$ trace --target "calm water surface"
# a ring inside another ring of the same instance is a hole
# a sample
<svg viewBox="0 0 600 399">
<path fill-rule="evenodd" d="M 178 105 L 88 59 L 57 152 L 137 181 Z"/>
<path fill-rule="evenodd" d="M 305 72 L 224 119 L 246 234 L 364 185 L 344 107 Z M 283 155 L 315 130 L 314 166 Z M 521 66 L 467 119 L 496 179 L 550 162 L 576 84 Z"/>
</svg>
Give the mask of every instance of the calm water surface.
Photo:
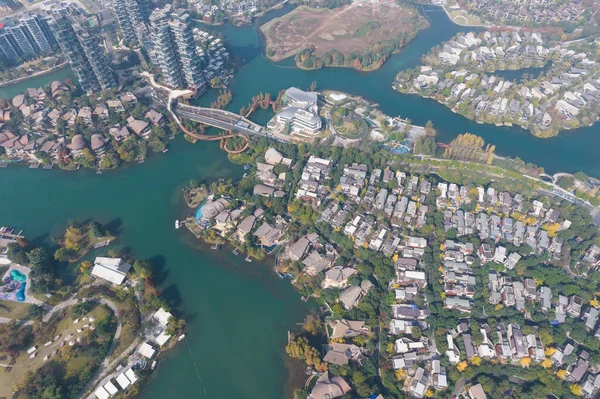
<svg viewBox="0 0 600 399">
<path fill-rule="evenodd" d="M 192 212 L 180 202 L 181 189 L 190 178 L 211 179 L 219 176 L 239 178 L 243 172 L 240 167 L 232 165 L 215 143 L 191 144 L 179 137 L 171 143 L 169 153 L 151 157 L 145 164 L 133 166 L 100 175 L 87 171 L 75 172 L 51 171 L 12 167 L 0 170 L 0 224 L 22 227 L 29 238 L 37 241 L 48 240 L 50 234 L 59 234 L 66 226 L 67 220 L 82 220 L 93 217 L 118 228 L 120 236 L 116 245 L 131 248 L 135 257 L 152 259 L 159 267 L 158 278 L 169 300 L 188 316 L 187 339 L 203 384 L 199 379 L 187 346 L 183 342 L 160 361 L 157 372 L 143 395 L 145 399 L 178 397 L 183 398 L 263 398 L 282 399 L 289 375 L 284 366 L 287 332 L 303 319 L 308 309 L 288 282 L 280 280 L 271 268 L 257 262 L 248 263 L 224 249 L 219 252 L 208 250 L 199 251 L 192 236 L 183 229 L 175 231 L 174 220 Z"/>
</svg>

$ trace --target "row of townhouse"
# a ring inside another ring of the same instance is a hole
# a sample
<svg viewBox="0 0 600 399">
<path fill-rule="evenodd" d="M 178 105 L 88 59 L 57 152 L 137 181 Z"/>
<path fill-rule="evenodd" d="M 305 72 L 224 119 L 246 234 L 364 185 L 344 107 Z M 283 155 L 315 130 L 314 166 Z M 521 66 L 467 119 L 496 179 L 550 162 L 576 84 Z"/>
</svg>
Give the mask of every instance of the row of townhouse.
<svg viewBox="0 0 600 399">
<path fill-rule="evenodd" d="M 516 363 L 525 357 L 537 362 L 546 360 L 543 343 L 535 333 L 524 334 L 518 324 L 512 323 L 506 324 L 502 323 L 498 324 L 495 332 L 486 324 L 479 326 L 480 342 L 474 342 L 473 333 L 466 322 L 462 322 L 455 329 L 450 331 L 446 336 L 448 343 L 448 349 L 445 354 L 448 358 L 451 364 L 457 364 L 464 359 L 469 361 L 476 357 L 483 359 L 497 359 L 504 362 L 512 362 Z"/>
<path fill-rule="evenodd" d="M 428 211 L 428 207 L 422 204 L 426 194 L 431 190 L 431 183 L 426 180 L 419 182 L 417 175 L 407 179 L 406 174 L 399 171 L 395 172 L 389 169 L 374 169 L 367 179 L 368 167 L 363 164 L 345 165 L 343 171 L 338 188 L 351 202 L 361 205 L 366 211 L 383 214 L 390 219 L 393 225 L 399 225 L 404 222 L 410 228 L 418 228 L 425 225 Z M 381 183 L 388 185 L 394 178 L 397 182 L 396 188 L 391 189 L 380 187 Z M 417 200 L 410 200 L 415 196 Z"/>
<path fill-rule="evenodd" d="M 473 255 L 473 245 L 457 243 L 448 239 L 444 245 L 442 273 L 444 290 L 445 295 L 444 300 L 445 307 L 449 309 L 455 309 L 466 313 L 470 312 L 472 305 L 472 299 L 475 292 L 476 280 L 473 272 L 472 265 L 474 261 Z"/>
<path fill-rule="evenodd" d="M 319 206 L 322 200 L 328 193 L 328 187 L 326 183 L 332 168 L 332 161 L 316 157 L 311 154 L 302 172 L 301 179 L 298 184 L 298 188 L 296 193 L 296 197 L 305 201 L 310 201 L 315 207 Z"/>
</svg>

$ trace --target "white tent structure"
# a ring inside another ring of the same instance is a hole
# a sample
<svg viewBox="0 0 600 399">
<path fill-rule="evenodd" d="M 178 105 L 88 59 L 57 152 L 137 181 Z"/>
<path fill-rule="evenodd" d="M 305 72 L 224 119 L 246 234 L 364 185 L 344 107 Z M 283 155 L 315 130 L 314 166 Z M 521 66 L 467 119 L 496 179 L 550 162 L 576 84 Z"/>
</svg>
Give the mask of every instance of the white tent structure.
<svg viewBox="0 0 600 399">
<path fill-rule="evenodd" d="M 126 263 L 120 258 L 97 257 L 94 262 L 94 266 L 91 273 L 95 276 L 108 281 L 116 285 L 122 284 L 126 277 L 127 272 L 131 269 L 131 264 Z"/>
<path fill-rule="evenodd" d="M 110 394 L 102 387 L 99 387 L 95 392 L 95 396 L 99 399 L 106 399 L 110 398 Z"/>
</svg>

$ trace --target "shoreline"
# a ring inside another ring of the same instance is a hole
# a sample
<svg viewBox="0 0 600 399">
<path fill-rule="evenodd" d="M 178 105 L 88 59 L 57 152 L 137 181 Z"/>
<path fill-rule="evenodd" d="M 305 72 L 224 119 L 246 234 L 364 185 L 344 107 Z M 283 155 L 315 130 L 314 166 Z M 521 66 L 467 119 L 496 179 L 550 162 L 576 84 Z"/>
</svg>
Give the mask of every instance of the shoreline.
<svg viewBox="0 0 600 399">
<path fill-rule="evenodd" d="M 594 125 L 600 121 L 600 119 L 587 125 L 582 123 L 572 127 L 563 126 L 557 131 L 552 131 L 552 133 L 548 135 L 543 135 L 537 134 L 533 131 L 527 128 L 523 124 L 518 121 L 501 122 L 488 122 L 475 118 L 470 117 L 450 107 L 445 103 L 439 101 L 434 97 L 420 94 L 420 93 L 412 89 L 408 90 L 400 90 L 395 87 L 393 81 L 392 85 L 392 89 L 402 94 L 409 95 L 415 95 L 421 98 L 432 100 L 443 106 L 450 111 L 467 119 L 476 123 L 486 125 L 494 125 L 498 127 L 512 127 L 517 126 L 529 134 L 541 140 L 550 139 L 558 136 L 562 133 L 567 133 L 570 131 Z"/>
<path fill-rule="evenodd" d="M 494 25 L 488 24 L 462 24 L 457 22 L 451 15 L 447 9 L 445 5 L 441 5 L 438 7 L 441 7 L 452 22 L 459 26 L 465 27 L 469 27 L 486 28 L 494 27 Z"/>
<path fill-rule="evenodd" d="M 55 66 L 49 69 L 33 73 L 34 74 L 13 79 L 9 81 L 0 83 L 0 88 L 6 87 L 15 84 L 20 83 L 29 79 L 45 75 L 65 68 L 69 66 L 68 60 L 63 63 Z"/>
</svg>

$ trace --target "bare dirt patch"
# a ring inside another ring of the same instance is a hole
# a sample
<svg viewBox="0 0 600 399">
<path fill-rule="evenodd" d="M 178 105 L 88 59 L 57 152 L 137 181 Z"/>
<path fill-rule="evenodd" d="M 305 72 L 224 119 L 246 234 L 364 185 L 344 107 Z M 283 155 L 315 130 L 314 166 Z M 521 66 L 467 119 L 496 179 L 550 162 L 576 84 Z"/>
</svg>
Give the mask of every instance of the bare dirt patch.
<svg viewBox="0 0 600 399">
<path fill-rule="evenodd" d="M 413 39 L 418 30 L 427 26 L 427 22 L 414 8 L 398 5 L 392 2 L 374 3 L 355 3 L 345 7 L 332 10 L 326 9 L 317 9 L 301 6 L 284 16 L 273 20 L 260 27 L 266 38 L 266 54 L 272 61 L 279 61 L 297 54 L 306 49 L 310 49 L 311 55 L 319 59 L 325 55 L 340 52 L 346 59 L 350 53 L 361 54 L 377 52 L 381 49 L 382 56 L 386 58 L 388 52 L 396 51 Z M 337 66 L 353 66 L 351 59 L 348 65 Z M 303 67 L 311 68 L 310 64 Z M 340 64 L 334 62 L 330 65 Z"/>
</svg>

